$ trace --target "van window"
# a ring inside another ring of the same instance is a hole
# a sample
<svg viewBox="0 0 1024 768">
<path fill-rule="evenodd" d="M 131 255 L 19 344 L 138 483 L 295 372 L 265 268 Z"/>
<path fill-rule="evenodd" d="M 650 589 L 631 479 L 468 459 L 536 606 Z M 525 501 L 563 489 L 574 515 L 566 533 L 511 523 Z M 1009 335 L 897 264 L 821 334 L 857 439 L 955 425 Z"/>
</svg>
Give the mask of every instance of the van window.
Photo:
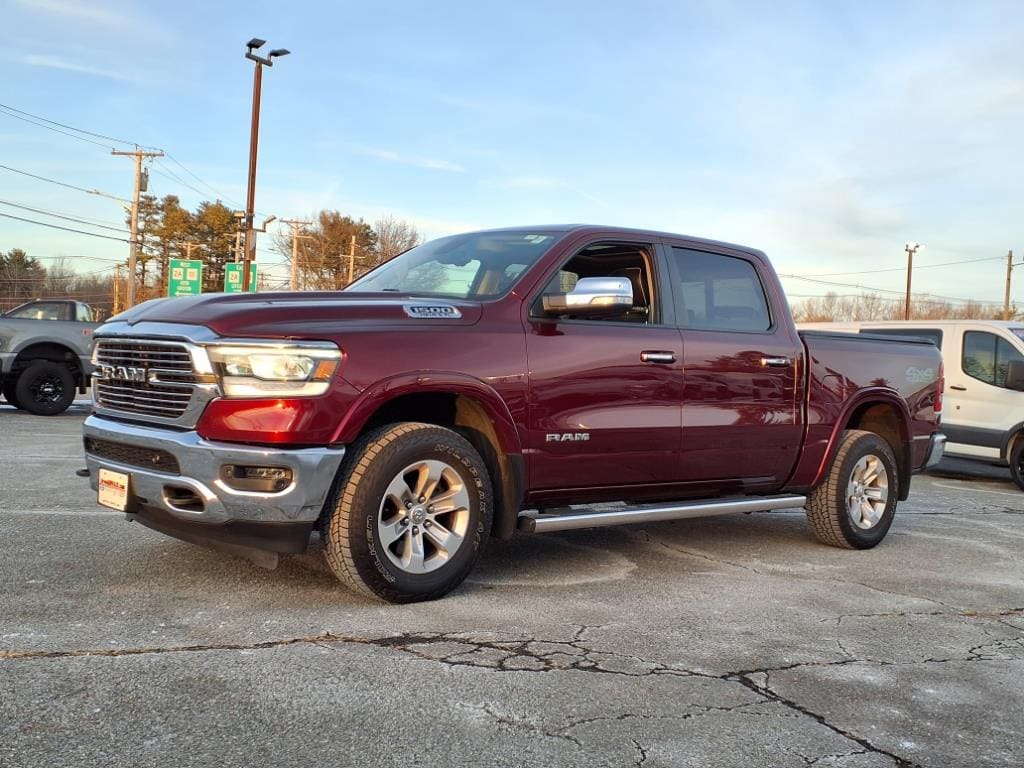
<svg viewBox="0 0 1024 768">
<path fill-rule="evenodd" d="M 871 334 L 889 336 L 896 336 L 908 338 L 917 338 L 927 340 L 941 348 L 942 336 L 942 331 L 938 329 L 912 328 L 862 328 L 858 333 L 865 334 Z"/>
<path fill-rule="evenodd" d="M 1009 362 L 1013 360 L 1024 360 L 1024 357 L 1006 340 L 989 332 L 969 331 L 964 334 L 962 362 L 962 370 L 969 376 L 995 386 L 1004 387 Z"/>
</svg>

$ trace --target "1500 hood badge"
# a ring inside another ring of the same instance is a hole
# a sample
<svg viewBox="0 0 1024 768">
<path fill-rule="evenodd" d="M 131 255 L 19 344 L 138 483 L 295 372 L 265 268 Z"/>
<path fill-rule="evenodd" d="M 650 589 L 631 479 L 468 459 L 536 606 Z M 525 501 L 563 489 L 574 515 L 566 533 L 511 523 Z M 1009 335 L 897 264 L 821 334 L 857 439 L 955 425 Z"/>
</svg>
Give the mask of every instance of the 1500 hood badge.
<svg viewBox="0 0 1024 768">
<path fill-rule="evenodd" d="M 458 319 L 462 317 L 461 313 L 456 307 L 446 304 L 407 303 L 402 306 L 407 316 L 414 318 L 427 319 Z"/>
</svg>

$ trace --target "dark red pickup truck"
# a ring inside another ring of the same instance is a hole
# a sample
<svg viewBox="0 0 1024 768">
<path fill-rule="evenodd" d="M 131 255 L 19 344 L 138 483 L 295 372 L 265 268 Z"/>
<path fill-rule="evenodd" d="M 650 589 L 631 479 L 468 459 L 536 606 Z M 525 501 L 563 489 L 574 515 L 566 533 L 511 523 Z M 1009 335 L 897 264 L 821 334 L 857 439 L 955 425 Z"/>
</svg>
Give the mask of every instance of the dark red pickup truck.
<svg viewBox="0 0 1024 768">
<path fill-rule="evenodd" d="M 663 233 L 591 226 L 543 226 L 462 234 L 426 243 L 377 268 L 341 293 L 206 295 L 148 302 L 115 318 L 96 333 L 93 413 L 83 426 L 87 464 L 99 501 L 158 531 L 272 564 L 278 552 L 303 552 L 319 531 L 331 569 L 348 586 L 395 603 L 439 597 L 464 580 L 487 537 L 770 509 L 804 507 L 816 536 L 835 547 L 868 548 L 882 541 L 915 473 L 941 458 L 941 357 L 928 341 L 811 332 L 797 333 L 772 265 L 755 249 Z"/>
</svg>

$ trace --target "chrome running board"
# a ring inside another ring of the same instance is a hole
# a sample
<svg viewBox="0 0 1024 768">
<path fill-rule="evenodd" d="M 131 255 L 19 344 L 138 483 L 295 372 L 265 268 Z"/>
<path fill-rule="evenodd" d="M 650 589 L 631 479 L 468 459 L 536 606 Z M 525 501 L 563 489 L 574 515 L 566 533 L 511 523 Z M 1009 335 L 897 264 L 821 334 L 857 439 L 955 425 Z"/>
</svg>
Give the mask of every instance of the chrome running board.
<svg viewBox="0 0 1024 768">
<path fill-rule="evenodd" d="M 754 497 L 748 496 L 724 499 L 702 500 L 677 504 L 636 507 L 599 512 L 587 511 L 555 515 L 542 514 L 535 510 L 520 511 L 518 518 L 518 530 L 531 533 L 541 533 L 565 530 L 665 521 L 737 513 L 745 513 L 803 507 L 807 497 L 798 495 L 782 495 L 778 496 Z"/>
</svg>

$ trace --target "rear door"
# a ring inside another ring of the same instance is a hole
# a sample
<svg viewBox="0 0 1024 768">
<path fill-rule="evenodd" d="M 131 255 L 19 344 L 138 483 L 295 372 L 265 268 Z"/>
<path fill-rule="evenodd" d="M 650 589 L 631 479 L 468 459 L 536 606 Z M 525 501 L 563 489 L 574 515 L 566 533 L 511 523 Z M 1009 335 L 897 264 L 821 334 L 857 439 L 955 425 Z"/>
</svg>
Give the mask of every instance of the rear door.
<svg viewBox="0 0 1024 768">
<path fill-rule="evenodd" d="M 782 486 L 796 464 L 802 439 L 802 391 L 803 349 L 769 266 L 749 254 L 727 250 L 717 252 L 698 245 L 670 244 L 669 251 L 676 316 L 684 339 L 682 419 L 681 480 L 709 484 L 719 490 L 766 490 Z"/>
</svg>

